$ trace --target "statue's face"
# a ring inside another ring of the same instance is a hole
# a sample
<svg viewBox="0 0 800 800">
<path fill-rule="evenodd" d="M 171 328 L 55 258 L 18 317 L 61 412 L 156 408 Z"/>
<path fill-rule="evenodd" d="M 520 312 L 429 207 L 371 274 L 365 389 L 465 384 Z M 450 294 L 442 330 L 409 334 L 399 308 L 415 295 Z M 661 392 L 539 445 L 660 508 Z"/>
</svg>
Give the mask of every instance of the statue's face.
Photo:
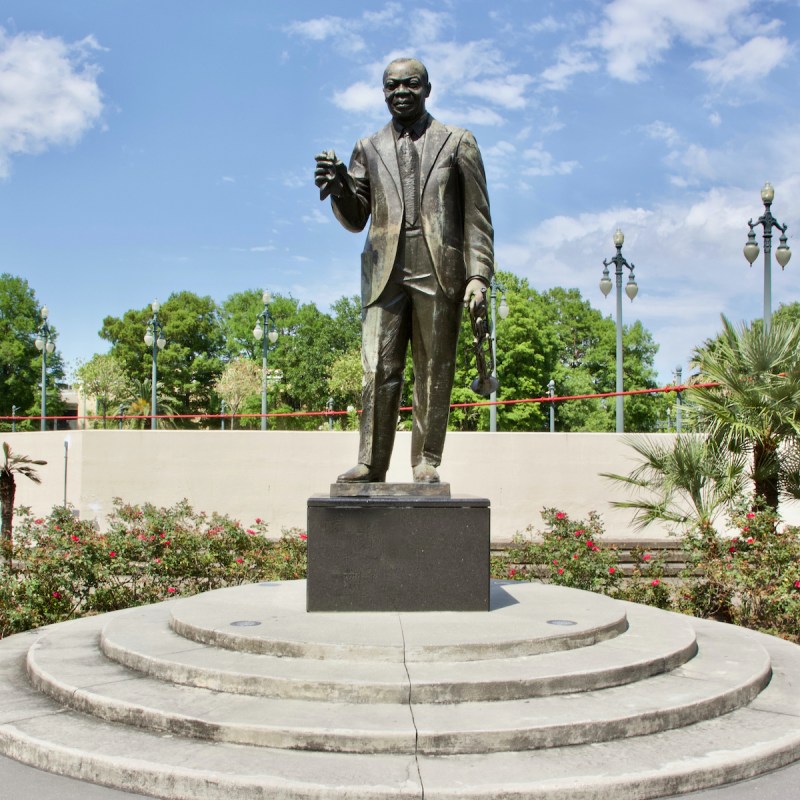
<svg viewBox="0 0 800 800">
<path fill-rule="evenodd" d="M 411 60 L 394 62 L 388 66 L 384 74 L 384 81 L 383 86 L 385 99 L 392 117 L 399 122 L 407 125 L 412 124 L 425 112 L 425 102 L 431 90 L 424 67 L 418 62 Z"/>
</svg>

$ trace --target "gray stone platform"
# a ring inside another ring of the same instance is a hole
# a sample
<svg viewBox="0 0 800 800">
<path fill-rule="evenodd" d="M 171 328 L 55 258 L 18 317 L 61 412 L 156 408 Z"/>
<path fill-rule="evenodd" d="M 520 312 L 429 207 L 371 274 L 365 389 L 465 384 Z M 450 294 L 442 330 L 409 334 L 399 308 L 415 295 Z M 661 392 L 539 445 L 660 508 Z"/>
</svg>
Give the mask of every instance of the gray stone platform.
<svg viewBox="0 0 800 800">
<path fill-rule="evenodd" d="M 26 764 L 107 787 L 109 800 L 126 792 L 183 800 L 299 798 L 518 798 L 646 800 L 741 781 L 800 759 L 800 648 L 767 636 L 568 589 L 528 583 L 493 583 L 491 612 L 379 613 L 306 613 L 304 581 L 245 586 L 54 626 L 0 640 L 0 753 L 15 759 L 15 775 Z M 28 769 L 28 780 L 48 781 L 42 773 Z"/>
</svg>

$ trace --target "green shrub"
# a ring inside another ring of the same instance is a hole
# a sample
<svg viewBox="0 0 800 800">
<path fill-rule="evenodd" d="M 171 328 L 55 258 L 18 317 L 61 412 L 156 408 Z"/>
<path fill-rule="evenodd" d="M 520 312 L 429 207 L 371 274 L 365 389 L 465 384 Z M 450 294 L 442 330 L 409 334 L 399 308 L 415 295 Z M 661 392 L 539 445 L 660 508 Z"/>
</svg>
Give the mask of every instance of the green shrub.
<svg viewBox="0 0 800 800">
<path fill-rule="evenodd" d="M 540 534 L 540 540 L 532 539 L 532 527 L 527 529 L 527 536 L 516 535 L 508 554 L 509 566 L 506 577 L 516 580 L 532 580 L 538 578 L 550 583 L 612 595 L 616 595 L 619 590 L 621 574 L 615 548 L 602 545 L 599 538 L 603 535 L 603 527 L 597 512 L 589 512 L 587 520 L 571 521 L 566 513 L 552 508 L 546 508 L 541 512 L 546 528 Z"/>
<path fill-rule="evenodd" d="M 679 600 L 681 610 L 694 615 L 714 618 L 800 642 L 800 528 L 782 524 L 774 511 L 766 507 L 751 509 L 740 505 L 730 518 L 738 534 L 732 538 L 720 536 L 709 526 L 693 530 L 683 538 L 689 559 L 689 565 Z"/>
<path fill-rule="evenodd" d="M 258 519 L 249 529 L 226 516 L 194 512 L 185 500 L 170 508 L 130 505 L 116 499 L 106 532 L 97 532 L 91 523 L 75 519 L 67 509 L 56 507 L 48 518 L 33 518 L 27 510 L 19 514 L 15 535 L 16 568 L 0 573 L 0 636 L 84 615 L 110 611 L 229 586 L 258 581 L 303 578 L 306 573 L 305 535 L 296 530 L 285 531 L 277 542 L 267 538 L 267 524 Z"/>
</svg>

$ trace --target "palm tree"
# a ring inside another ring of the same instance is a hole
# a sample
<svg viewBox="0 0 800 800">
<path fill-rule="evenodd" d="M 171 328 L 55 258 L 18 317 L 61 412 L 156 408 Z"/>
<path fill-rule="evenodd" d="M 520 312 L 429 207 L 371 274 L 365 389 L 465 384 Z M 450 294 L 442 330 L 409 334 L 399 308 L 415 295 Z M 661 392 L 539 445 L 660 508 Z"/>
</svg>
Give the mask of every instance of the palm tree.
<svg viewBox="0 0 800 800">
<path fill-rule="evenodd" d="M 148 378 L 135 380 L 129 385 L 125 403 L 128 416 L 132 418 L 126 423 L 133 428 L 144 428 L 150 424 L 146 418 L 150 413 L 152 380 Z M 162 383 L 158 381 L 156 385 L 158 394 L 158 414 L 176 415 L 177 400 L 172 396 L 165 393 Z M 169 418 L 160 418 L 159 427 L 174 428 L 175 424 L 174 420 Z"/>
<path fill-rule="evenodd" d="M 16 482 L 15 475 L 22 475 L 39 484 L 41 480 L 33 466 L 46 465 L 47 461 L 31 459 L 27 456 L 13 454 L 8 444 L 4 442 L 2 446 L 4 458 L 4 462 L 0 470 L 0 504 L 1 508 L 0 541 L 0 550 L 2 550 L 2 557 L 8 567 L 12 565 L 13 549 L 13 541 L 12 530 Z"/>
<path fill-rule="evenodd" d="M 697 383 L 717 385 L 689 389 L 690 402 L 693 406 L 698 429 L 706 432 L 713 443 L 733 458 L 743 455 L 748 458 L 756 498 L 761 498 L 772 510 L 777 510 L 780 498 L 797 498 L 800 486 L 798 465 L 800 461 L 800 327 L 787 320 L 776 319 L 767 330 L 761 322 L 735 326 L 722 316 L 723 332 L 694 352 L 692 365 L 698 369 Z"/>
<path fill-rule="evenodd" d="M 633 501 L 612 501 L 613 507 L 635 509 L 634 522 L 639 529 L 659 519 L 682 526 L 694 524 L 709 526 L 745 490 L 747 480 L 745 456 L 725 453 L 710 439 L 694 435 L 683 435 L 672 441 L 666 442 L 654 437 L 626 437 L 626 443 L 635 450 L 641 461 L 628 476 L 609 473 L 601 473 L 606 477 L 623 484 L 637 496 Z"/>
</svg>

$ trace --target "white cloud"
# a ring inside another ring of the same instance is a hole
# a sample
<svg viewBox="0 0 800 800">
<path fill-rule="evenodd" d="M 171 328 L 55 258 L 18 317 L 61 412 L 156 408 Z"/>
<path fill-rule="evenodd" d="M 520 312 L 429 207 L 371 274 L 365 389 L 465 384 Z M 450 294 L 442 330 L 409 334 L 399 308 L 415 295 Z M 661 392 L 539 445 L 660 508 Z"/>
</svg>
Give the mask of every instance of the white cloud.
<svg viewBox="0 0 800 800">
<path fill-rule="evenodd" d="M 523 156 L 526 161 L 530 162 L 530 166 L 524 167 L 521 173 L 528 176 L 540 176 L 567 175 L 572 173 L 578 166 L 578 162 L 573 160 L 557 162 L 551 153 L 543 149 L 542 145 L 538 145 L 524 151 Z"/>
<path fill-rule="evenodd" d="M 475 126 L 503 126 L 506 121 L 503 117 L 492 109 L 484 107 L 470 107 L 466 108 L 460 107 L 442 108 L 435 104 L 431 104 L 431 109 L 436 117 L 441 116 L 447 123 L 464 127 Z"/>
<path fill-rule="evenodd" d="M 714 85 L 724 87 L 735 82 L 753 84 L 761 81 L 775 68 L 787 59 L 792 49 L 787 39 L 783 37 L 772 37 L 756 36 L 739 47 L 730 50 L 721 56 L 697 62 L 693 65 L 705 73 L 709 82 Z"/>
<path fill-rule="evenodd" d="M 572 216 L 560 215 L 546 219 L 511 239 L 498 242 L 497 258 L 500 265 L 526 277 L 538 291 L 555 286 L 577 287 L 593 305 L 609 316 L 614 314 L 613 294 L 604 300 L 598 288 L 603 260 L 615 254 L 611 238 L 616 226 L 625 232 L 624 256 L 636 265 L 636 277 L 640 292 L 633 304 L 624 299 L 623 321 L 627 324 L 640 319 L 661 346 L 655 362 L 662 379 L 666 381 L 677 363 L 686 367 L 692 349 L 719 331 L 721 312 L 736 321 L 761 317 L 763 272 L 758 262 L 751 270 L 741 253 L 747 234 L 747 220 L 763 211 L 759 196 L 760 184 L 751 182 L 745 187 L 716 187 L 700 193 L 683 195 L 680 202 L 660 201 L 649 207 L 614 207 Z M 784 274 L 773 267 L 773 306 L 796 300 L 798 281 L 790 272 L 791 263 Z M 796 173 L 776 186 L 776 203 L 780 200 L 780 209 L 800 208 L 800 174 Z M 796 131 L 774 147 L 800 144 L 800 133 Z M 790 230 L 798 217 L 789 217 Z"/>
<path fill-rule="evenodd" d="M 314 208 L 310 213 L 302 216 L 302 221 L 307 224 L 329 224 L 329 217 L 322 213 L 318 208 Z"/>
<path fill-rule="evenodd" d="M 657 120 L 647 125 L 643 126 L 643 130 L 648 137 L 652 139 L 664 141 L 669 147 L 675 147 L 681 142 L 681 138 L 676 129 L 663 121 Z"/>
<path fill-rule="evenodd" d="M 527 87 L 533 80 L 532 75 L 512 74 L 500 78 L 477 81 L 469 81 L 460 89 L 459 93 L 476 97 L 507 109 L 522 109 L 528 104 L 524 94 Z"/>
<path fill-rule="evenodd" d="M 10 36 L 0 27 L 0 178 L 9 175 L 11 157 L 18 154 L 38 154 L 54 146 L 74 144 L 99 121 L 103 108 L 102 96 L 97 81 L 100 68 L 89 60 L 93 52 L 102 49 L 92 36 L 70 45 L 59 38 L 26 33 Z"/>
<path fill-rule="evenodd" d="M 576 75 L 595 72 L 599 67 L 595 59 L 588 51 L 576 49 L 577 45 L 573 47 L 566 47 L 559 50 L 557 63 L 544 70 L 540 76 L 540 86 L 541 90 L 562 91 L 569 86 L 572 78 Z"/>
<path fill-rule="evenodd" d="M 534 34 L 543 33 L 553 33 L 559 31 L 564 27 L 564 23 L 558 21 L 552 16 L 549 15 L 530 25 L 526 28 Z"/>
<path fill-rule="evenodd" d="M 384 107 L 384 100 L 378 83 L 374 84 L 369 84 L 363 81 L 359 81 L 338 92 L 334 92 L 334 104 L 346 111 L 372 113 Z"/>
<path fill-rule="evenodd" d="M 719 46 L 731 39 L 730 25 L 749 10 L 752 0 L 677 0 L 667 3 L 660 0 L 612 0 L 605 9 L 605 19 L 598 32 L 597 41 L 606 54 L 608 71 L 613 76 L 626 82 L 637 82 L 645 77 L 647 68 L 661 59 L 666 51 L 679 39 L 693 46 Z"/>
<path fill-rule="evenodd" d="M 401 5 L 392 2 L 387 4 L 383 10 L 377 12 L 365 11 L 359 17 L 347 18 L 330 15 L 291 23 L 285 29 L 288 33 L 314 42 L 331 41 L 336 51 L 345 55 L 356 55 L 363 52 L 367 48 L 365 36 L 372 30 L 396 23 L 401 14 Z"/>
</svg>

